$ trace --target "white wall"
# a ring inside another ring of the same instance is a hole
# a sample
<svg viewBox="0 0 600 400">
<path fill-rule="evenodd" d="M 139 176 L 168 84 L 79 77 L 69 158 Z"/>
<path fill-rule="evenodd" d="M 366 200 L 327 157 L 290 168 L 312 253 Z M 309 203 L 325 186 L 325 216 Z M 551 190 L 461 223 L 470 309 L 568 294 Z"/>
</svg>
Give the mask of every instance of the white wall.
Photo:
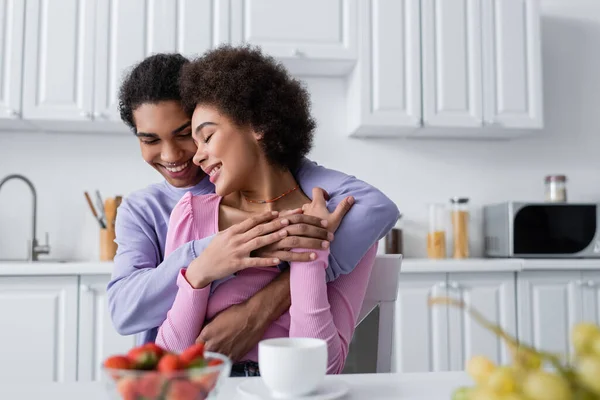
<svg viewBox="0 0 600 400">
<path fill-rule="evenodd" d="M 312 158 L 322 164 L 355 175 L 381 189 L 399 205 L 405 221 L 405 254 L 410 257 L 424 256 L 428 202 L 447 202 L 451 196 L 468 196 L 473 200 L 473 255 L 481 255 L 479 211 L 482 204 L 507 200 L 543 200 L 543 178 L 546 174 L 563 173 L 569 177 L 568 192 L 570 201 L 600 201 L 600 24 L 600 0 L 542 0 L 543 19 L 542 24 L 546 129 L 533 137 L 507 142 L 372 140 L 348 139 L 345 134 L 344 84 L 341 80 L 313 79 L 308 81 L 313 98 L 314 112 L 319 122 Z M 98 252 L 98 231 L 84 200 L 83 191 L 99 189 L 106 195 L 125 194 L 158 180 L 160 176 L 142 162 L 135 137 L 125 135 L 16 133 L 0 132 L 0 177 L 10 173 L 22 173 L 33 181 L 38 191 L 38 239 L 49 231 L 53 258 L 96 259 Z M 30 230 L 30 198 L 26 187 L 12 182 L 0 191 L 0 259 L 24 257 Z"/>
</svg>

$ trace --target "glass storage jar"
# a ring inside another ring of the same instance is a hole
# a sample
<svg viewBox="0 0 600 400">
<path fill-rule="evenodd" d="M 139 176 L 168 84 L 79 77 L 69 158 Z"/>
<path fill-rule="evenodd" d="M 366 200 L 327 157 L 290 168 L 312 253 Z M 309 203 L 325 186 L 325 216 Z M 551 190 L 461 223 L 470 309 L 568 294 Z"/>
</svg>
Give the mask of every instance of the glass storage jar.
<svg viewBox="0 0 600 400">
<path fill-rule="evenodd" d="M 455 197 L 450 200 L 451 204 L 451 217 L 453 233 L 453 258 L 459 259 L 468 258 L 469 256 L 469 212 L 468 205 L 469 199 L 467 198 Z"/>
<path fill-rule="evenodd" d="M 567 202 L 567 195 L 566 180 L 567 180 L 565 175 L 550 175 L 545 177 L 545 197 L 547 202 Z"/>
<path fill-rule="evenodd" d="M 446 227 L 447 209 L 444 204 L 429 204 L 429 227 L 427 237 L 427 254 L 429 258 L 436 259 L 446 258 Z"/>
</svg>

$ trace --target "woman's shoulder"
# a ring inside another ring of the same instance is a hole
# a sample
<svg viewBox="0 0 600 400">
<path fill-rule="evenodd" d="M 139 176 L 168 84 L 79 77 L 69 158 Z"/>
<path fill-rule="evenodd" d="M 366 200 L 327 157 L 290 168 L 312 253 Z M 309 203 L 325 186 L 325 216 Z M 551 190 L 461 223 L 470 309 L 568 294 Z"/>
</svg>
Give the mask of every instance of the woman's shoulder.
<svg viewBox="0 0 600 400">
<path fill-rule="evenodd" d="M 173 210 L 170 217 L 170 227 L 186 225 L 194 225 L 199 234 L 205 235 L 209 235 L 219 231 L 214 226 L 217 219 L 220 201 L 221 197 L 215 194 L 192 195 L 189 191 L 181 198 Z"/>
</svg>

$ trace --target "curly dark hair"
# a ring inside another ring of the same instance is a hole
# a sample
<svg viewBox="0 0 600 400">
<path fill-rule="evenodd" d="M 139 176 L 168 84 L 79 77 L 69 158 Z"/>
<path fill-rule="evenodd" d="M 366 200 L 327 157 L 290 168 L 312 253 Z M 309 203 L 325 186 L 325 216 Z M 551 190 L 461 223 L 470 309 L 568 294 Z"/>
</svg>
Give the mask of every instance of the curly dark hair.
<svg viewBox="0 0 600 400">
<path fill-rule="evenodd" d="M 310 97 L 301 82 L 291 77 L 286 69 L 271 57 L 263 54 L 259 48 L 247 45 L 236 47 L 223 45 L 205 53 L 183 67 L 180 79 L 180 86 L 183 105 L 187 113 L 191 115 L 198 104 L 214 106 L 239 126 L 251 126 L 254 130 L 263 134 L 261 144 L 267 158 L 272 164 L 295 171 L 312 146 L 313 134 L 316 124 L 310 113 Z"/>
<path fill-rule="evenodd" d="M 119 91 L 119 111 L 122 120 L 135 132 L 135 122 L 133 118 L 133 113 L 136 108 L 145 103 L 155 103 L 172 100 L 181 101 L 181 97 L 179 89 L 179 80 L 182 67 L 190 61 L 180 54 L 174 53 L 159 53 L 148 57 L 133 67 L 125 77 Z"/>
</svg>

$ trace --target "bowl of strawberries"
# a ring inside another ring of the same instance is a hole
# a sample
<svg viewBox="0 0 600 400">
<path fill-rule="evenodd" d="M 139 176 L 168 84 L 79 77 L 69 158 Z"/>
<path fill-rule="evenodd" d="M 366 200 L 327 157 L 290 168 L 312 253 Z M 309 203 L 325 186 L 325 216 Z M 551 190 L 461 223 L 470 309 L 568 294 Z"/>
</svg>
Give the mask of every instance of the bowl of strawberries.
<svg viewBox="0 0 600 400">
<path fill-rule="evenodd" d="M 203 343 L 194 344 L 179 354 L 169 352 L 153 343 L 148 343 L 133 348 L 126 354 L 108 357 L 103 364 L 103 370 L 106 376 L 105 382 L 111 399 L 134 400 L 202 400 L 215 398 L 221 381 L 231 373 L 231 362 L 229 358 L 217 353 L 205 352 Z"/>
</svg>

